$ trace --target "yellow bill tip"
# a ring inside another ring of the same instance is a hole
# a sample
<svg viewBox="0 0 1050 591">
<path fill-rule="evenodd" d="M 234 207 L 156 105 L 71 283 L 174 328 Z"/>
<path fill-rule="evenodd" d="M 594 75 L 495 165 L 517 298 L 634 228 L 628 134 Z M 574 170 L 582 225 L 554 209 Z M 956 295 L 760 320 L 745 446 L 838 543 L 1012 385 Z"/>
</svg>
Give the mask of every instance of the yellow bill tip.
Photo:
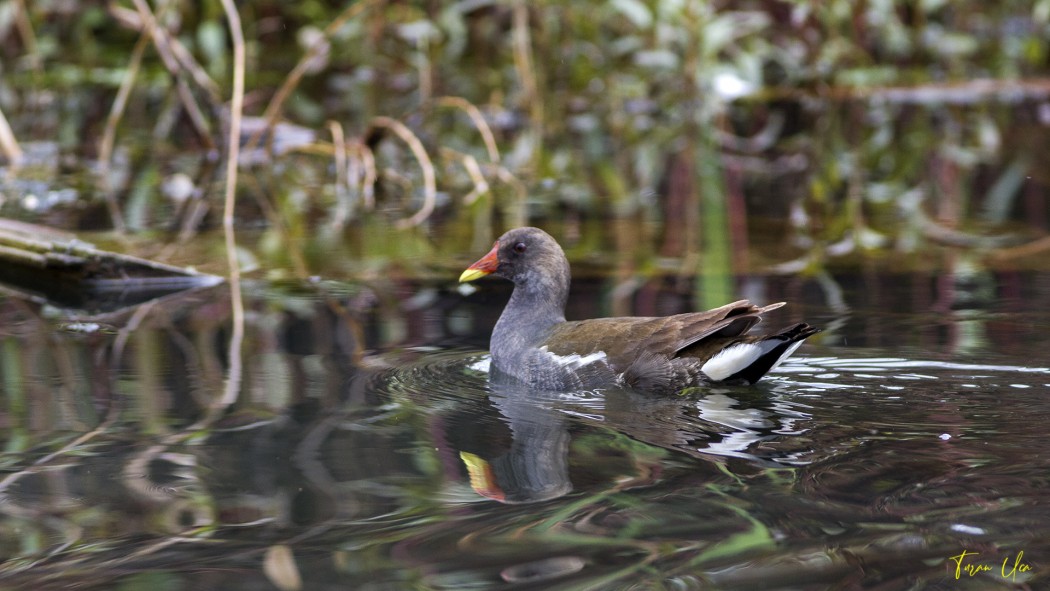
<svg viewBox="0 0 1050 591">
<path fill-rule="evenodd" d="M 469 268 L 463 272 L 459 278 L 459 282 L 469 282 L 477 279 L 491 273 L 482 270 Z"/>
</svg>

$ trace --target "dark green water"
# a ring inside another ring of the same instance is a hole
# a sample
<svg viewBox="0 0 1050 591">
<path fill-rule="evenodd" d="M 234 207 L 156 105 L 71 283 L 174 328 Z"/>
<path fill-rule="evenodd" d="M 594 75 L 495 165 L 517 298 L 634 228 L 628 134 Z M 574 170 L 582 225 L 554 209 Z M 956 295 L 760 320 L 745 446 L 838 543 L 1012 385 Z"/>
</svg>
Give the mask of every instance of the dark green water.
<svg viewBox="0 0 1050 591">
<path fill-rule="evenodd" d="M 0 486 L 0 587 L 14 589 L 296 589 L 1040 589 L 1047 584 L 1050 522 L 1044 507 L 1050 485 L 1050 448 L 1043 419 L 1050 414 L 1050 361 L 1045 354 L 1050 324 L 1050 277 L 1043 274 L 989 274 L 996 299 L 958 297 L 949 311 L 871 305 L 875 292 L 883 302 L 936 300 L 938 280 L 925 275 L 837 278 L 850 312 L 831 313 L 816 284 L 766 277 L 741 278 L 737 284 L 774 300 L 801 295 L 773 324 L 805 317 L 827 329 L 758 386 L 704 389 L 667 399 L 621 390 L 550 394 L 489 383 L 484 341 L 507 293 L 496 281 L 465 297 L 448 282 L 404 285 L 393 306 L 363 287 L 287 290 L 249 284 L 244 382 L 238 401 L 210 420 L 204 410 L 221 398 L 227 365 L 228 301 L 224 288 L 110 316 L 101 330 L 70 327 L 46 308 L 11 297 L 1 300 L 4 445 Z M 658 287 L 633 299 L 637 314 L 688 306 L 689 295 Z M 577 282 L 569 315 L 602 308 L 610 283 Z"/>
</svg>

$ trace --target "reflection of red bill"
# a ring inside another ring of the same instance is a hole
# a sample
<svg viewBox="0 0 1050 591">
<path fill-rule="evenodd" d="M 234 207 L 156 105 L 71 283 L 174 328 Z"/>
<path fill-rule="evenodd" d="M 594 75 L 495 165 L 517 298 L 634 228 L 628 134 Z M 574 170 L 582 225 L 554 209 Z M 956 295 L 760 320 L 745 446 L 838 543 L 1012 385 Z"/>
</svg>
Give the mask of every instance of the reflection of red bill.
<svg viewBox="0 0 1050 591">
<path fill-rule="evenodd" d="M 503 502 L 506 495 L 498 485 L 491 466 L 487 461 L 476 455 L 468 452 L 460 452 L 460 457 L 467 468 L 471 486 L 480 496 Z"/>
</svg>

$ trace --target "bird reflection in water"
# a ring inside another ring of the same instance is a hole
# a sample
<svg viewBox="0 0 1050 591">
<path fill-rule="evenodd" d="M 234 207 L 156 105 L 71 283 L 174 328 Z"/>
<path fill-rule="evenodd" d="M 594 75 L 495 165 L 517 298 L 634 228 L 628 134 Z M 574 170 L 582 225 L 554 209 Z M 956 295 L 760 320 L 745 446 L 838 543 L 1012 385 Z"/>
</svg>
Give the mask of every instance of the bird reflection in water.
<svg viewBox="0 0 1050 591">
<path fill-rule="evenodd" d="M 757 444 L 778 438 L 780 433 L 797 433 L 806 414 L 782 408 L 768 392 L 756 393 L 753 401 L 734 398 L 735 391 L 727 388 L 674 399 L 649 397 L 627 389 L 569 392 L 550 392 L 500 380 L 490 381 L 490 403 L 510 432 L 511 442 L 495 452 L 491 440 L 460 441 L 459 455 L 474 491 L 487 498 L 509 504 L 536 503 L 561 497 L 574 491 L 574 482 L 600 488 L 621 489 L 653 483 L 660 475 L 662 461 L 670 449 L 714 461 L 727 457 L 744 458 L 759 467 L 784 467 L 769 451 L 759 456 L 751 451 Z M 615 455 L 624 456 L 624 461 L 610 462 Z M 587 456 L 600 457 L 600 461 L 587 461 Z"/>
</svg>

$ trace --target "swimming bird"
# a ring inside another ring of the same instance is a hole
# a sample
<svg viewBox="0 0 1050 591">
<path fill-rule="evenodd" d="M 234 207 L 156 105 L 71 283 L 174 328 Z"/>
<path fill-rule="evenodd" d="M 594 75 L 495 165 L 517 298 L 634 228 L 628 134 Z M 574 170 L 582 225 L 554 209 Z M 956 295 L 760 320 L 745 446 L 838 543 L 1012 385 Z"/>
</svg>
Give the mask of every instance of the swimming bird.
<svg viewBox="0 0 1050 591">
<path fill-rule="evenodd" d="M 564 312 L 570 287 L 570 265 L 557 240 L 539 228 L 523 227 L 507 231 L 495 243 L 490 251 L 461 274 L 459 282 L 468 282 L 490 274 L 514 282 L 513 293 L 494 328 L 490 342 L 492 374 L 543 390 L 570 390 L 618 385 L 656 393 L 673 393 L 689 387 L 720 383 L 753 384 L 795 351 L 804 340 L 820 330 L 802 322 L 772 333 L 752 335 L 746 334 L 766 313 L 785 305 L 781 302 L 759 307 L 744 299 L 707 311 L 660 317 L 621 317 L 566 321 Z"/>
</svg>

